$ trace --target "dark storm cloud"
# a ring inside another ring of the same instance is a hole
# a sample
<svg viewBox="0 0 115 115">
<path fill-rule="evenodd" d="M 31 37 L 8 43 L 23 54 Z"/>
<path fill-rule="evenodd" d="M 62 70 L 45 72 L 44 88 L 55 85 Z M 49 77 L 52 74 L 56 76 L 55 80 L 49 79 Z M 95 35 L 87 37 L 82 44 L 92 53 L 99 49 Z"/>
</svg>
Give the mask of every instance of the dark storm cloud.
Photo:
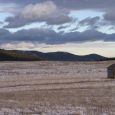
<svg viewBox="0 0 115 115">
<path fill-rule="evenodd" d="M 9 31 L 2 29 L 0 31 L 0 42 L 5 42 L 9 41 L 13 42 L 18 41 L 23 41 L 36 42 L 50 44 L 59 44 L 80 42 L 97 41 L 101 40 L 106 41 L 115 41 L 115 34 L 106 34 L 99 32 L 95 30 L 89 30 L 82 32 L 67 32 L 69 33 L 58 32 L 58 33 L 53 30 L 49 29 L 37 29 L 21 30 L 14 33 L 10 33 Z"/>
<path fill-rule="evenodd" d="M 65 33 L 63 36 L 63 42 L 85 42 L 92 41 L 105 40 L 106 35 L 102 33 L 95 30 L 87 30 L 83 32 L 73 32 Z"/>
<path fill-rule="evenodd" d="M 17 32 L 16 32 L 12 35 L 14 36 L 14 40 L 21 41 L 37 41 L 41 43 L 48 43 L 46 42 L 50 41 L 51 38 L 54 38 L 54 40 L 58 38 L 60 38 L 60 34 L 56 33 L 54 30 L 48 29 L 31 29 L 27 30 L 21 30 Z"/>
</svg>

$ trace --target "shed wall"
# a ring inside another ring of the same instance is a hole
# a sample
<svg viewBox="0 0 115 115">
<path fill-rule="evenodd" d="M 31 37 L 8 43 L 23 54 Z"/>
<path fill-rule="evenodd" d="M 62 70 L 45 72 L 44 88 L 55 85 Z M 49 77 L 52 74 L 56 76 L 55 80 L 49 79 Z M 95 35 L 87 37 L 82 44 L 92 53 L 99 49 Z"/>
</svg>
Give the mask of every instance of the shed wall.
<svg viewBox="0 0 115 115">
<path fill-rule="evenodd" d="M 111 69 L 108 69 L 108 78 L 115 78 L 115 68 Z"/>
</svg>

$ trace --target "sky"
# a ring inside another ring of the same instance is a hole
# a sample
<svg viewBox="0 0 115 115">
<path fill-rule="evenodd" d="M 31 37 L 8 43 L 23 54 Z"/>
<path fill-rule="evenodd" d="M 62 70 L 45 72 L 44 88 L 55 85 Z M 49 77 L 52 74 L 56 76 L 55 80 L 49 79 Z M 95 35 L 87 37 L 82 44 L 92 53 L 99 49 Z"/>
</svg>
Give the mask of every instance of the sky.
<svg viewBox="0 0 115 115">
<path fill-rule="evenodd" d="M 35 50 L 45 52 L 51 52 L 60 51 L 69 52 L 78 55 L 85 55 L 93 53 L 99 54 L 108 57 L 115 57 L 115 9 L 114 4 L 115 6 L 115 0 L 0 0 L 0 48 L 6 49 L 27 50 Z"/>
</svg>

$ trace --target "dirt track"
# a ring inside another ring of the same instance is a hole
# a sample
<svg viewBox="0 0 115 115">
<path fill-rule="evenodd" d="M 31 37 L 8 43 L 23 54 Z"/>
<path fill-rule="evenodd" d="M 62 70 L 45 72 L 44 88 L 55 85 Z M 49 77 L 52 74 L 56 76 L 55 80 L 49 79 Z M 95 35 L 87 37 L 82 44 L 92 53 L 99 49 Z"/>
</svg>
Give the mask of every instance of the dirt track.
<svg viewBox="0 0 115 115">
<path fill-rule="evenodd" d="M 115 80 L 109 79 L 107 79 L 107 67 L 113 63 L 115 63 L 115 61 L 111 61 L 113 62 L 1 62 L 0 65 L 0 115 L 8 114 L 9 115 L 65 115 L 115 115 Z"/>
</svg>

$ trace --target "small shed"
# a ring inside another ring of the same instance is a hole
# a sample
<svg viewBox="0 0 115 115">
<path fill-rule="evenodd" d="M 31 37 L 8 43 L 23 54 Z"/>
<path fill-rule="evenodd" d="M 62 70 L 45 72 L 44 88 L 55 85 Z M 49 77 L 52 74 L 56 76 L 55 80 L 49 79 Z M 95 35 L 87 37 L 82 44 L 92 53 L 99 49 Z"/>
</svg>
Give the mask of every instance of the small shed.
<svg viewBox="0 0 115 115">
<path fill-rule="evenodd" d="M 108 78 L 110 78 L 115 79 L 115 64 L 113 64 L 109 66 L 108 69 Z"/>
</svg>

